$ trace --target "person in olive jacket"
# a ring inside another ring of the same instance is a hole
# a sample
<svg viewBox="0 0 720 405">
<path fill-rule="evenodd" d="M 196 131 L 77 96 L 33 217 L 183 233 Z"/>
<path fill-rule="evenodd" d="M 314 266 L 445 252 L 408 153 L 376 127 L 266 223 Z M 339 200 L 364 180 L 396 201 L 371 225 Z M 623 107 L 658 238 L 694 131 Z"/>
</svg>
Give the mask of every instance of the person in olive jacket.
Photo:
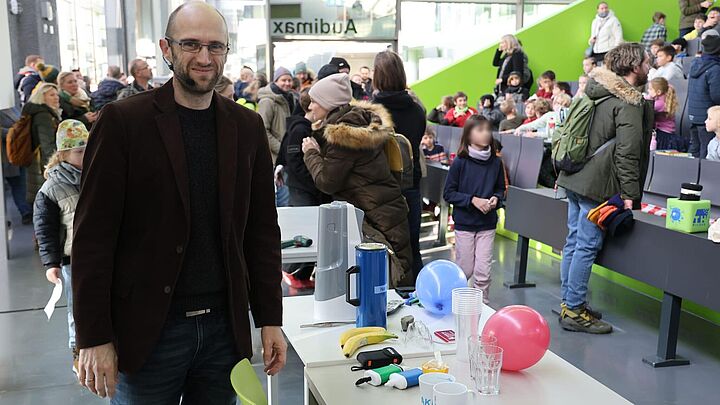
<svg viewBox="0 0 720 405">
<path fill-rule="evenodd" d="M 325 143 L 322 148 L 314 138 L 308 137 L 303 140 L 304 161 L 319 190 L 341 200 L 347 201 L 365 212 L 362 229 L 365 240 L 385 244 L 390 252 L 390 287 L 413 285 L 409 231 L 407 216 L 408 208 L 401 191 L 399 180 L 392 174 L 384 146 L 393 136 L 393 124 L 390 114 L 380 105 L 362 101 L 351 101 L 351 88 L 349 76 L 344 73 L 337 73 L 317 82 L 309 91 L 312 101 L 309 108 L 313 115 L 313 121 L 321 121 L 315 128 L 321 130 Z"/>
<path fill-rule="evenodd" d="M 33 155 L 33 159 L 27 170 L 27 200 L 31 205 L 34 201 L 37 193 L 45 181 L 43 171 L 50 158 L 56 150 L 56 130 L 61 119 L 60 112 L 60 99 L 57 85 L 50 83 L 40 83 L 22 110 L 22 115 L 31 115 L 31 125 L 32 143 L 33 151 L 40 151 Z"/>
<path fill-rule="evenodd" d="M 600 315 L 587 306 L 587 287 L 593 263 L 603 244 L 604 235 L 601 229 L 587 219 L 588 212 L 618 193 L 627 209 L 639 209 L 649 160 L 649 148 L 654 117 L 653 106 L 646 101 L 638 88 L 646 83 L 649 70 L 649 59 L 642 45 L 635 43 L 625 43 L 613 49 L 606 55 L 604 67 L 593 69 L 585 93 L 593 100 L 605 99 L 597 105 L 588 135 L 588 156 L 592 156 L 583 168 L 574 174 L 560 173 L 557 184 L 567 190 L 568 202 L 568 234 L 561 265 L 561 287 L 562 297 L 560 321 L 564 329 L 595 334 L 612 332 L 612 326 L 600 320 Z"/>
</svg>

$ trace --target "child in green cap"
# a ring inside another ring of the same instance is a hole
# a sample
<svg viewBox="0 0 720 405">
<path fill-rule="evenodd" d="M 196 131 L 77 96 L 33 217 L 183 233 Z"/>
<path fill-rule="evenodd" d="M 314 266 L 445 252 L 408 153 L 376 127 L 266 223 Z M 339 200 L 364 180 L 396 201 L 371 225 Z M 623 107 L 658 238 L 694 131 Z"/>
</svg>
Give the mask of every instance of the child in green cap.
<svg viewBox="0 0 720 405">
<path fill-rule="evenodd" d="M 67 308 L 69 344 L 73 354 L 73 371 L 77 372 L 78 352 L 75 345 L 75 331 L 72 307 L 71 271 L 70 256 L 72 244 L 73 220 L 76 206 L 78 200 L 83 158 L 89 135 L 84 123 L 71 119 L 60 122 L 56 135 L 57 150 L 49 160 L 44 173 L 46 180 L 38 192 L 34 204 L 33 222 L 42 263 L 46 269 L 46 278 L 53 284 L 59 283 L 62 275 L 67 298 Z"/>
</svg>

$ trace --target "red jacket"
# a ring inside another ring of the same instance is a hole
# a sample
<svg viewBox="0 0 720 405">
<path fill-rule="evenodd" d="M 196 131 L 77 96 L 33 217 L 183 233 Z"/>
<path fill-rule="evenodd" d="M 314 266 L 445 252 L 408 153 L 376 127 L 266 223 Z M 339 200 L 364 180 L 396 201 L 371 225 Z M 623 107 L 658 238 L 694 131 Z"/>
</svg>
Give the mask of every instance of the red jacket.
<svg viewBox="0 0 720 405">
<path fill-rule="evenodd" d="M 537 98 L 551 99 L 553 94 L 552 95 L 552 91 L 547 92 L 543 89 L 541 88 L 540 87 L 536 93 Z"/>
<path fill-rule="evenodd" d="M 449 125 L 463 128 L 467 119 L 471 116 L 477 114 L 477 112 L 473 107 L 469 107 L 465 114 L 461 116 L 456 117 L 454 108 L 449 110 L 444 117 L 448 124 Z"/>
</svg>

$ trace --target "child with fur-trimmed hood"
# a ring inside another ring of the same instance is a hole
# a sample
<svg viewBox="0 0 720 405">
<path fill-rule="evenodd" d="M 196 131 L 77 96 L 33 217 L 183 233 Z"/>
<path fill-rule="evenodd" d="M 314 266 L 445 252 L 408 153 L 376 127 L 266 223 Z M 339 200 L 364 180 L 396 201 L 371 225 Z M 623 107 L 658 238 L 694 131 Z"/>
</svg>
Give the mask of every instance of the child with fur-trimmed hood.
<svg viewBox="0 0 720 405">
<path fill-rule="evenodd" d="M 321 136 L 325 141 L 322 149 L 314 138 L 305 138 L 303 142 L 304 161 L 319 190 L 333 196 L 335 200 L 345 200 L 364 211 L 363 232 L 364 240 L 385 244 L 390 251 L 391 265 L 391 287 L 404 286 L 413 284 L 409 232 L 407 217 L 408 207 L 402 195 L 398 179 L 392 174 L 384 145 L 394 137 L 393 123 L 389 113 L 380 105 L 362 101 L 352 101 L 349 75 L 342 73 L 326 77 L 315 84 L 310 91 L 311 103 L 309 109 L 312 114 L 317 136 Z"/>
</svg>

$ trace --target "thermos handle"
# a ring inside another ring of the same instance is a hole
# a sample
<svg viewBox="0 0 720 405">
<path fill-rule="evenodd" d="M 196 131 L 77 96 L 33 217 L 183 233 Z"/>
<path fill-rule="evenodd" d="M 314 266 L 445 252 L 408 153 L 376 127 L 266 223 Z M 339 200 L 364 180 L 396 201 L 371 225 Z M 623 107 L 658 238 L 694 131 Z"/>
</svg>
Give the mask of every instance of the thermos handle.
<svg viewBox="0 0 720 405">
<path fill-rule="evenodd" d="M 350 297 L 350 280 L 352 274 L 359 274 L 360 270 L 360 266 L 351 266 L 346 272 L 346 302 L 356 307 L 360 306 L 360 301 L 359 297 L 352 299 Z"/>
</svg>

